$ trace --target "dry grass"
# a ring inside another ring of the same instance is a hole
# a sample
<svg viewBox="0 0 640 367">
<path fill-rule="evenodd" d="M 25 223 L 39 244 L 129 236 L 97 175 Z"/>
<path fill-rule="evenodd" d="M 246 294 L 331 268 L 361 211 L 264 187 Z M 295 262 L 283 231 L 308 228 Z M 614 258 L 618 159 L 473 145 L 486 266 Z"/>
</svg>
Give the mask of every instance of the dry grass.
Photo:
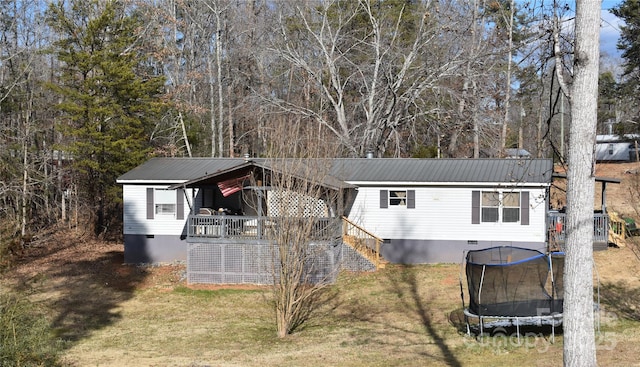
<svg viewBox="0 0 640 367">
<path fill-rule="evenodd" d="M 96 255 L 96 263 L 105 267 L 89 275 L 67 271 L 40 276 L 25 283 L 21 277 L 5 278 L 5 283 L 18 286 L 51 310 L 54 325 L 68 342 L 64 357 L 68 364 L 78 366 L 324 366 L 328 365 L 357 366 L 419 365 L 442 366 L 526 365 L 551 366 L 562 364 L 562 336 L 558 335 L 552 344 L 547 332 L 523 339 L 519 346 L 515 339 L 487 338 L 481 341 L 466 336 L 459 315 L 460 308 L 459 265 L 390 266 L 374 274 L 343 274 L 333 288 L 335 296 L 298 332 L 285 339 L 277 338 L 269 291 L 259 287 L 191 289 L 180 280 L 183 267 L 157 268 L 139 268 L 122 266 Z M 596 254 L 602 286 L 603 321 L 599 341 L 598 359 L 601 366 L 638 365 L 634 352 L 640 339 L 640 315 L 633 306 L 640 304 L 640 289 L 637 279 L 629 275 L 640 273 L 640 262 L 626 246 Z M 117 252 L 108 251 L 109 256 L 119 256 Z M 133 283 L 124 279 L 133 276 Z"/>
<path fill-rule="evenodd" d="M 332 288 L 331 298 L 299 332 L 284 339 L 277 338 L 269 290 L 258 287 L 187 287 L 183 279 L 184 266 L 150 267 L 122 266 L 122 245 L 88 241 L 61 233 L 31 249 L 21 263 L 6 274 L 0 284 L 19 290 L 48 309 L 53 327 L 67 342 L 63 360 L 73 366 L 325 366 L 330 365 L 353 366 L 476 366 L 499 365 L 560 366 L 562 362 L 562 335 L 556 335 L 555 343 L 551 343 L 549 334 L 537 329 L 518 346 L 516 340 L 497 336 L 479 340 L 466 336 L 460 318 L 459 265 L 390 266 L 376 273 L 358 274 L 344 273 Z M 601 366 L 640 366 L 636 353 L 640 338 L 640 260 L 634 252 L 640 242 L 635 240 L 624 247 L 614 248 L 595 254 L 601 286 L 602 316 L 601 331 L 598 335 L 598 361 Z M 618 202 L 614 195 L 608 195 L 609 201 Z"/>
</svg>

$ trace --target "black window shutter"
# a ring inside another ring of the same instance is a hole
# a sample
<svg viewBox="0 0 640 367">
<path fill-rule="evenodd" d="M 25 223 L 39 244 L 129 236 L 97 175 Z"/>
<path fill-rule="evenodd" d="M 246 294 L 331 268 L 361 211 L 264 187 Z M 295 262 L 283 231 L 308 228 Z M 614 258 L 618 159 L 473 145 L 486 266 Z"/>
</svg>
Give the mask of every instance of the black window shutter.
<svg viewBox="0 0 640 367">
<path fill-rule="evenodd" d="M 415 207 L 415 190 L 407 190 L 407 208 L 410 209 L 414 209 Z"/>
<path fill-rule="evenodd" d="M 177 189 L 176 192 L 176 219 L 179 220 L 183 220 L 184 218 L 184 189 Z"/>
<path fill-rule="evenodd" d="M 472 191 L 472 224 L 480 224 L 480 191 Z"/>
<path fill-rule="evenodd" d="M 521 200 L 520 215 L 520 219 L 521 225 L 529 225 L 529 218 L 530 220 L 529 211 L 529 193 L 528 191 L 524 191 L 520 193 Z"/>
<path fill-rule="evenodd" d="M 147 188 L 146 191 L 146 197 L 147 219 L 154 219 L 154 188 Z"/>
<path fill-rule="evenodd" d="M 380 208 L 388 208 L 388 191 L 386 190 L 380 190 Z"/>
</svg>

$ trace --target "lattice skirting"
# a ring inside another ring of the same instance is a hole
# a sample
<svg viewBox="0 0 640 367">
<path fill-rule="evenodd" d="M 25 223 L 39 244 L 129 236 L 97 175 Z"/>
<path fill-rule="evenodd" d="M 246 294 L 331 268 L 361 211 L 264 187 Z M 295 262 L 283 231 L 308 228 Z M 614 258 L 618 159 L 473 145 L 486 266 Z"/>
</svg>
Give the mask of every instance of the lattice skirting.
<svg viewBox="0 0 640 367">
<path fill-rule="evenodd" d="M 274 269 L 274 261 L 277 257 L 278 249 L 276 245 L 265 243 L 260 244 L 252 243 L 190 243 L 188 247 L 187 266 L 187 279 L 190 284 L 273 284 L 273 274 L 278 274 L 278 268 Z M 375 265 L 348 246 L 341 243 L 333 243 L 321 242 L 311 244 L 310 248 L 313 254 L 312 259 L 307 266 L 307 272 L 308 281 L 312 283 L 334 282 L 339 270 L 344 269 L 352 271 L 375 271 Z"/>
</svg>

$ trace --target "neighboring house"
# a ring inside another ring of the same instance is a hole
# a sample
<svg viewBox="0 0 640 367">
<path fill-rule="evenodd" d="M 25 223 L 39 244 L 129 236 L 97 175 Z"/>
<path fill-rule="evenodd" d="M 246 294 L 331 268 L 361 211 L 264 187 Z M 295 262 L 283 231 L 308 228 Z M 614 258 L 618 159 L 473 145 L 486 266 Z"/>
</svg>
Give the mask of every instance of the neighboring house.
<svg viewBox="0 0 640 367">
<path fill-rule="evenodd" d="M 636 134 L 626 134 L 622 136 L 613 134 L 606 135 L 596 135 L 596 143 L 595 154 L 597 162 L 624 162 L 635 161 L 637 160 L 636 149 L 637 143 L 640 138 L 640 136 Z"/>
<path fill-rule="evenodd" d="M 316 183 L 339 195 L 338 204 L 295 198 L 295 203 L 306 203 L 310 214 L 319 218 L 341 219 L 384 241 L 380 252 L 387 261 L 399 263 L 461 262 L 464 250 L 509 245 L 541 250 L 546 250 L 548 193 L 552 178 L 553 162 L 547 159 L 408 159 L 358 158 L 354 159 L 306 160 L 306 165 L 327 164 L 331 169 Z M 274 160 L 262 158 L 154 158 L 118 178 L 117 182 L 123 185 L 125 263 L 152 263 L 185 260 L 188 252 L 202 244 L 233 244 L 250 241 L 262 242 L 260 226 L 266 225 L 265 218 L 275 219 L 286 214 L 286 203 L 279 194 L 269 189 L 269 172 L 280 170 Z"/>
<path fill-rule="evenodd" d="M 506 149 L 505 150 L 505 157 L 508 158 L 532 158 L 532 156 L 530 152 L 524 149 L 512 148 L 508 148 Z"/>
</svg>

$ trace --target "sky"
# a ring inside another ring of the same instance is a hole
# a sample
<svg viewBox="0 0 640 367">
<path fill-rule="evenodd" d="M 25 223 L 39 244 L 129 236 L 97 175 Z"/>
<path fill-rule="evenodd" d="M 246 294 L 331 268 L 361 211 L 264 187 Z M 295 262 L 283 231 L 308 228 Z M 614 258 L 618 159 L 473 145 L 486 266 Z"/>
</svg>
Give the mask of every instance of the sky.
<svg viewBox="0 0 640 367">
<path fill-rule="evenodd" d="M 621 52 L 617 49 L 616 45 L 618 41 L 620 30 L 620 24 L 624 23 L 611 13 L 610 9 L 618 6 L 625 0 L 601 0 L 601 32 L 600 36 L 601 50 L 601 54 L 606 53 L 615 58 L 620 58 Z M 544 6 L 549 11 L 551 0 L 515 0 L 522 5 L 527 3 L 532 4 L 536 7 Z M 561 4 L 567 4 L 569 8 L 569 12 L 564 14 L 565 17 L 570 18 L 575 17 L 575 12 L 576 0 L 563 0 Z"/>
<path fill-rule="evenodd" d="M 600 38 L 601 52 L 605 52 L 612 56 L 620 57 L 621 52 L 615 47 L 619 37 L 620 28 L 620 24 L 623 24 L 621 20 L 609 12 L 610 9 L 620 4 L 622 0 L 602 0 L 601 16 L 602 20 Z"/>
</svg>

